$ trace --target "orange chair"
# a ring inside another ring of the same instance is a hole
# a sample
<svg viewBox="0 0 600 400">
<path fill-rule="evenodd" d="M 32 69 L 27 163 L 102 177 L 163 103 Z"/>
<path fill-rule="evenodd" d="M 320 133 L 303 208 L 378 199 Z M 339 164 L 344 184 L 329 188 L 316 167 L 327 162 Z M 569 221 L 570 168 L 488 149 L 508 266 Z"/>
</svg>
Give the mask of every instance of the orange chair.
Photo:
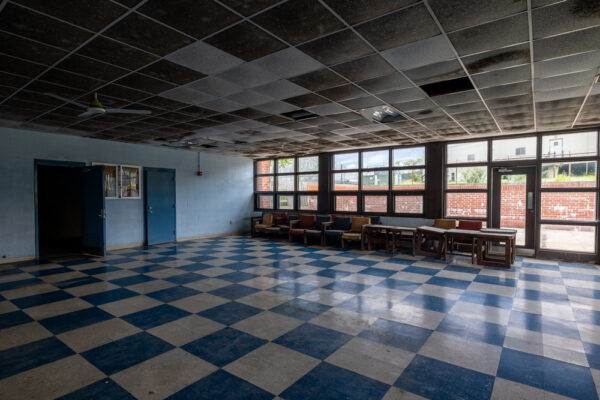
<svg viewBox="0 0 600 400">
<path fill-rule="evenodd" d="M 370 224 L 371 220 L 369 217 L 354 217 L 353 215 L 350 231 L 342 234 L 341 246 L 343 249 L 345 245 L 344 241 L 353 240 L 360 240 L 361 250 L 364 250 L 363 229 L 363 225 L 367 225 Z"/>
</svg>

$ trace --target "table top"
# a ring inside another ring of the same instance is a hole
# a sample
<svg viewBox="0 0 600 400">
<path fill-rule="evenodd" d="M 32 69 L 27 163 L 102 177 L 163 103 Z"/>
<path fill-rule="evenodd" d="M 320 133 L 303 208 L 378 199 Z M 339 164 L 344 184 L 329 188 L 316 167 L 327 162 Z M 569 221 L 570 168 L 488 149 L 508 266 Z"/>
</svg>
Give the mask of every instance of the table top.
<svg viewBox="0 0 600 400">
<path fill-rule="evenodd" d="M 415 232 L 416 228 L 412 227 L 408 227 L 389 225 L 388 225 L 366 224 L 368 225 L 363 225 L 363 228 L 370 229 L 382 229 L 394 231 L 406 231 Z"/>
<path fill-rule="evenodd" d="M 457 229 L 452 229 L 446 230 L 446 233 L 450 234 L 461 235 L 468 235 L 475 236 L 480 234 L 481 232 L 477 230 L 469 230 L 461 229 L 455 228 Z"/>
<path fill-rule="evenodd" d="M 425 231 L 429 232 L 442 234 L 446 232 L 448 230 L 429 226 L 420 226 L 416 229 L 418 230 Z"/>
</svg>

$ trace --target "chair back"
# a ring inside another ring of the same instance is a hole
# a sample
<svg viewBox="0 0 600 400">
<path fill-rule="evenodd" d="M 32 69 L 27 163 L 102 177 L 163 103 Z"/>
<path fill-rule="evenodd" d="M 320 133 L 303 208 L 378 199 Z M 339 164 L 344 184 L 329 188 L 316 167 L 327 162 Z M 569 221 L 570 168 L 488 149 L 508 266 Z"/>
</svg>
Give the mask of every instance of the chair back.
<svg viewBox="0 0 600 400">
<path fill-rule="evenodd" d="M 371 219 L 368 217 L 352 217 L 351 227 L 350 231 L 353 232 L 358 232 L 356 233 L 362 232 L 362 226 L 368 224 L 370 224 Z"/>
<path fill-rule="evenodd" d="M 351 217 L 348 217 L 336 216 L 331 227 L 331 229 L 336 230 L 349 230 L 351 226 L 352 221 Z"/>
<path fill-rule="evenodd" d="M 319 229 L 319 231 L 322 227 L 322 223 L 331 221 L 331 216 L 329 215 L 317 215 L 316 218 L 315 225 L 315 229 Z"/>
<path fill-rule="evenodd" d="M 297 224 L 297 228 L 302 229 L 309 229 L 314 228 L 315 222 L 315 216 L 313 215 L 300 215 L 298 219 L 299 219 L 299 223 Z"/>
<path fill-rule="evenodd" d="M 458 221 L 453 219 L 435 219 L 433 227 L 443 229 L 455 229 L 457 226 Z"/>
<path fill-rule="evenodd" d="M 262 225 L 268 226 L 272 226 L 273 222 L 273 214 L 269 213 L 265 213 L 267 214 L 263 214 L 262 221 Z"/>
<path fill-rule="evenodd" d="M 470 230 L 481 230 L 483 226 L 483 222 L 481 221 L 463 220 L 459 220 L 458 227 L 459 229 Z"/>
<path fill-rule="evenodd" d="M 279 213 L 274 213 L 273 216 L 275 225 L 287 225 L 287 218 L 286 214 L 282 212 L 277 212 Z"/>
</svg>

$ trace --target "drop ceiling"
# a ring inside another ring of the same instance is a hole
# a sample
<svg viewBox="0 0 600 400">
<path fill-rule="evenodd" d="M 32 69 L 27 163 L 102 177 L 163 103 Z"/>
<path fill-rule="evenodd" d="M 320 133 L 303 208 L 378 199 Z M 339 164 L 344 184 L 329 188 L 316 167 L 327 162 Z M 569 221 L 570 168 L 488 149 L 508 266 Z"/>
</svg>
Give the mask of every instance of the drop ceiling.
<svg viewBox="0 0 600 400">
<path fill-rule="evenodd" d="M 256 157 L 310 153 L 374 146 L 410 144 L 471 137 L 557 130 L 600 125 L 600 85 L 594 83 L 600 64 L 600 2 L 585 0 L 488 0 L 470 1 L 448 0 L 311 0 L 202 0 L 61 0 L 13 0 L 0 2 L 0 126 L 4 126 L 117 141 Z M 96 93 L 106 107 L 151 110 L 152 116 L 105 114 L 86 119 L 77 118 L 82 109 L 43 94 L 51 93 L 88 104 Z M 394 115 L 390 118 L 368 118 L 372 115 Z"/>
</svg>

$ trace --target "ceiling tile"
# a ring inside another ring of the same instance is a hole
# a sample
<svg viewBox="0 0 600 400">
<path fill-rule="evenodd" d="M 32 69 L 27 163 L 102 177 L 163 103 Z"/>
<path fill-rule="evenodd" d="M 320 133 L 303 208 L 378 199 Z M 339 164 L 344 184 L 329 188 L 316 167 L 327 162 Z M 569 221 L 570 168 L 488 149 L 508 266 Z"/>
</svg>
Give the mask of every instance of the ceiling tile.
<svg viewBox="0 0 600 400">
<path fill-rule="evenodd" d="M 144 100 L 140 103 L 155 107 L 167 110 L 173 110 L 184 107 L 188 106 L 188 104 L 158 96 L 155 96 Z"/>
<path fill-rule="evenodd" d="M 376 1 L 372 2 L 361 0 L 326 0 L 325 2 L 337 13 L 349 23 L 354 24 L 378 17 L 379 16 L 415 3 L 419 0 Z"/>
<path fill-rule="evenodd" d="M 307 73 L 322 68 L 323 65 L 301 51 L 293 47 L 290 47 L 271 54 L 256 60 L 252 61 L 252 63 L 282 78 L 286 78 Z"/>
<path fill-rule="evenodd" d="M 510 68 L 501 69 L 494 71 L 472 75 L 472 78 L 476 85 L 480 89 L 497 85 L 502 85 L 512 83 L 527 81 L 531 81 L 531 65 L 529 64 L 519 66 Z"/>
<path fill-rule="evenodd" d="M 289 103 L 301 108 L 304 108 L 316 105 L 328 103 L 330 101 L 323 97 L 312 93 L 302 95 L 284 99 L 285 102 Z"/>
<path fill-rule="evenodd" d="M 250 61 L 267 55 L 283 49 L 287 47 L 284 43 L 253 25 L 248 22 L 242 22 L 211 37 L 206 40 L 207 43 L 245 61 Z"/>
<path fill-rule="evenodd" d="M 596 50 L 600 49 L 600 27 L 596 27 L 587 29 L 548 38 L 533 41 L 534 50 L 533 52 L 535 61 L 543 60 Z"/>
<path fill-rule="evenodd" d="M 170 99 L 189 104 L 199 105 L 201 104 L 215 99 L 215 96 L 210 95 L 197 90 L 195 90 L 189 87 L 183 87 L 181 86 L 164 92 L 159 95 Z"/>
<path fill-rule="evenodd" d="M 265 113 L 253 108 L 245 108 L 232 112 L 232 114 L 245 118 L 250 119 L 260 118 L 268 116 L 269 115 Z"/>
<path fill-rule="evenodd" d="M 232 8 L 236 11 L 240 13 L 245 16 L 249 16 L 264 9 L 265 8 L 274 4 L 280 0 L 221 0 L 221 2 Z"/>
<path fill-rule="evenodd" d="M 526 13 L 520 13 L 520 14 L 471 28 L 458 31 L 448 35 L 456 50 L 461 57 L 471 54 L 487 51 L 520 43 L 527 42 L 529 38 L 528 18 Z"/>
<path fill-rule="evenodd" d="M 277 81 L 279 77 L 251 63 L 245 63 L 218 75 L 218 78 L 226 80 L 244 88 L 251 88 L 272 82 Z"/>
<path fill-rule="evenodd" d="M 323 69 L 288 79 L 294 83 L 310 90 L 316 91 L 336 86 L 347 83 L 344 79 L 327 69 Z"/>
<path fill-rule="evenodd" d="M 481 24 L 527 10 L 527 2 L 524 0 L 480 0 L 476 1 L 462 0 L 428 0 L 429 4 L 445 30 L 449 32 L 456 30 Z"/>
<path fill-rule="evenodd" d="M 200 105 L 206 108 L 221 112 L 229 112 L 237 110 L 244 108 L 244 106 L 240 104 L 223 98 L 219 98 L 214 100 L 208 101 Z"/>
<path fill-rule="evenodd" d="M 0 71 L 31 77 L 35 77 L 44 71 L 47 67 L 41 64 L 34 63 L 23 60 L 6 55 L 0 54 Z"/>
<path fill-rule="evenodd" d="M 178 30 L 200 39 L 225 27 L 239 20 L 239 16 L 211 0 L 195 1 L 197 0 L 151 0 L 139 8 L 138 11 L 164 23 Z"/>
<path fill-rule="evenodd" d="M 84 90 L 89 91 L 93 90 L 104 84 L 106 82 L 84 76 L 56 69 L 53 69 L 41 75 L 39 79 L 52 83 Z"/>
<path fill-rule="evenodd" d="M 352 81 L 359 81 L 387 75 L 395 71 L 393 67 L 382 57 L 377 54 L 373 54 L 362 58 L 337 65 L 332 67 L 332 69 Z"/>
<path fill-rule="evenodd" d="M 318 115 L 323 116 L 348 112 L 348 109 L 336 103 L 325 103 L 327 104 L 315 105 L 317 106 L 308 107 L 307 110 Z"/>
<path fill-rule="evenodd" d="M 107 38 L 99 36 L 80 49 L 76 53 L 125 68 L 136 69 L 157 59 L 157 57 Z"/>
<path fill-rule="evenodd" d="M 360 81 L 356 83 L 366 90 L 372 93 L 379 93 L 384 92 L 395 89 L 399 89 L 411 87 L 413 86 L 411 82 L 399 73 L 395 72 L 394 73 L 387 75 L 371 79 Z"/>
<path fill-rule="evenodd" d="M 505 48 L 495 50 L 462 58 L 463 63 L 469 72 L 473 74 L 496 70 L 530 63 L 530 51 L 529 44 L 526 43 Z"/>
<path fill-rule="evenodd" d="M 600 64 L 600 51 L 594 51 L 568 56 L 534 63 L 535 73 L 536 77 L 548 77 L 597 68 Z"/>
<path fill-rule="evenodd" d="M 287 80 L 278 80 L 255 88 L 253 89 L 257 91 L 278 100 L 292 96 L 304 94 L 310 91 Z"/>
<path fill-rule="evenodd" d="M 379 50 L 384 50 L 421 40 L 437 35 L 440 33 L 429 13 L 425 6 L 421 4 L 416 5 L 356 26 L 356 30 L 362 35 L 375 47 Z"/>
<path fill-rule="evenodd" d="M 433 64 L 405 71 L 406 76 L 412 80 L 418 85 L 422 85 L 461 77 L 466 75 L 462 67 L 458 61 L 451 60 L 453 61 L 446 61 Z"/>
<path fill-rule="evenodd" d="M 502 97 L 506 97 L 518 95 L 530 95 L 532 88 L 531 82 L 520 82 L 518 83 L 514 83 L 503 85 L 494 86 L 481 90 L 480 92 L 482 96 L 485 100 L 490 99 Z"/>
<path fill-rule="evenodd" d="M 535 83 L 535 90 L 538 91 L 559 89 L 577 86 L 588 86 L 592 84 L 595 76 L 596 76 L 598 72 L 595 68 L 594 70 L 582 71 L 569 74 L 560 75 L 546 78 L 536 78 Z"/>
<path fill-rule="evenodd" d="M 389 103 L 400 103 L 415 100 L 419 100 L 424 98 L 425 94 L 418 88 L 411 87 L 413 88 L 408 88 L 399 90 L 395 90 L 379 94 L 378 97 L 385 101 Z"/>
<path fill-rule="evenodd" d="M 5 5 L 0 14 L 0 26 L 2 30 L 11 33 L 30 39 L 67 50 L 72 50 L 90 38 L 92 33 L 57 20 L 56 20 L 10 3 Z"/>
<path fill-rule="evenodd" d="M 318 94 L 327 98 L 334 101 L 346 100 L 349 99 L 366 96 L 368 94 L 358 87 L 352 84 L 343 85 L 319 91 Z"/>
<path fill-rule="evenodd" d="M 104 87 L 100 91 L 101 95 L 109 96 L 120 99 L 131 101 L 138 101 L 152 96 L 148 93 L 114 84 L 109 85 Z"/>
<path fill-rule="evenodd" d="M 348 29 L 317 39 L 299 46 L 299 49 L 326 65 L 332 65 L 352 60 L 373 53 L 373 49 L 363 40 L 349 29 Z"/>
<path fill-rule="evenodd" d="M 133 73 L 116 81 L 116 83 L 125 86 L 136 89 L 140 89 L 148 92 L 155 93 L 159 93 L 173 88 L 176 85 L 163 81 L 159 80 L 137 73 Z"/>
<path fill-rule="evenodd" d="M 298 107 L 285 102 L 276 100 L 271 102 L 253 106 L 257 109 L 266 113 L 277 114 L 281 114 L 292 111 L 298 109 Z"/>
<path fill-rule="evenodd" d="M 456 57 L 447 39 L 442 35 L 438 35 L 433 37 L 383 51 L 382 56 L 395 67 L 400 70 L 404 70 L 438 62 L 452 59 Z"/>
<path fill-rule="evenodd" d="M 213 110 L 197 106 L 190 106 L 180 109 L 177 110 L 178 112 L 190 115 L 196 117 L 204 117 L 210 115 L 216 114 L 217 113 Z"/>
<path fill-rule="evenodd" d="M 594 1 L 568 0 L 546 7 L 539 8 L 532 11 L 532 20 L 533 38 L 537 39 L 585 28 L 596 25 L 600 25 L 600 13 L 597 5 Z"/>
<path fill-rule="evenodd" d="M 241 92 L 228 96 L 227 99 L 236 102 L 245 106 L 254 106 L 258 104 L 262 104 L 270 102 L 274 100 L 268 96 L 262 94 L 258 92 L 253 90 L 248 89 Z"/>
<path fill-rule="evenodd" d="M 270 9 L 252 18 L 252 20 L 272 33 L 288 43 L 295 45 L 343 28 L 344 24 L 340 21 L 323 6 L 318 1 L 310 0 L 295 0 L 286 2 Z"/>
<path fill-rule="evenodd" d="M 105 81 L 111 81 L 129 72 L 128 70 L 112 65 L 104 63 L 94 59 L 75 54 L 72 54 L 57 65 L 56 68 L 76 73 Z"/>
<path fill-rule="evenodd" d="M 193 42 L 192 39 L 136 13 L 132 13 L 107 30 L 104 34 L 109 37 L 158 55 L 164 56 Z"/>
<path fill-rule="evenodd" d="M 238 92 L 240 92 L 244 89 L 242 87 L 231 82 L 215 77 L 207 77 L 197 81 L 188 86 L 192 88 L 212 95 L 218 97 L 223 97 L 231 95 Z"/>
<path fill-rule="evenodd" d="M 181 85 L 200 79 L 206 76 L 205 74 L 201 73 L 164 59 L 162 59 L 146 67 L 139 71 L 140 73 L 159 79 Z"/>
<path fill-rule="evenodd" d="M 384 105 L 384 102 L 379 99 L 372 96 L 366 96 L 363 97 L 342 101 L 339 103 L 351 109 L 356 110 L 364 108 L 375 107 L 375 106 Z"/>
<path fill-rule="evenodd" d="M 41 0 L 16 0 L 16 2 L 41 12 L 71 23 L 94 31 L 98 31 L 126 12 L 127 9 L 108 0 L 61 0 L 60 6 L 51 1 Z M 93 8 L 93 18 L 90 18 L 90 12 Z"/>
<path fill-rule="evenodd" d="M 67 54 L 66 51 L 47 46 L 27 39 L 20 38 L 16 36 L 0 31 L 0 52 L 8 55 L 47 65 L 51 65 Z"/>
<path fill-rule="evenodd" d="M 167 56 L 166 59 L 194 70 L 208 75 L 217 74 L 232 68 L 243 63 L 244 61 L 206 43 L 198 41 L 175 52 Z"/>
</svg>

